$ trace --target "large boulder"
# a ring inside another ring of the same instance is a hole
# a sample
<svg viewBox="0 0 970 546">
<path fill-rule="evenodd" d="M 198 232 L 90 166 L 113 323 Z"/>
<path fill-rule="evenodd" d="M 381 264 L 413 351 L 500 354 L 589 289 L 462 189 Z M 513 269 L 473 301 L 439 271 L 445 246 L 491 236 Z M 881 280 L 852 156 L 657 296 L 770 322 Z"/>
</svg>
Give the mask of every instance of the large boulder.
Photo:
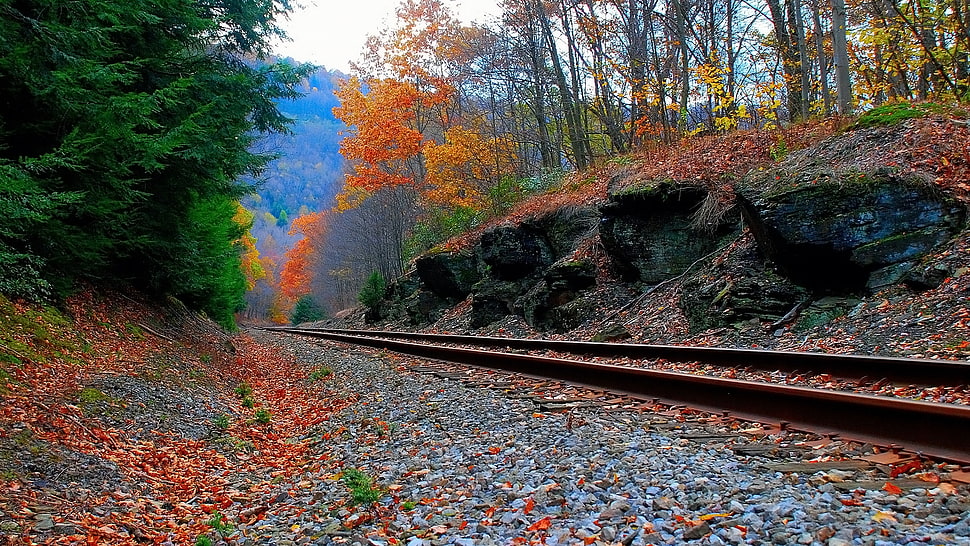
<svg viewBox="0 0 970 546">
<path fill-rule="evenodd" d="M 923 255 L 955 236 L 965 223 L 966 209 L 956 201 L 945 196 L 921 179 L 902 176 L 886 169 L 875 170 L 867 174 L 851 171 L 824 174 L 805 172 L 792 175 L 780 168 L 753 177 L 739 190 L 739 200 L 746 220 L 763 251 L 793 281 L 817 291 L 846 293 L 875 288 L 899 282 Z"/>
<path fill-rule="evenodd" d="M 482 278 L 477 267 L 477 261 L 473 255 L 463 253 L 443 252 L 432 252 L 420 256 L 415 263 L 416 272 L 424 287 L 438 296 L 456 301 L 464 300 L 472 290 L 472 286 Z"/>
<path fill-rule="evenodd" d="M 707 198 L 707 191 L 702 187 L 669 183 L 660 183 L 628 190 L 611 196 L 609 201 L 601 207 L 600 239 L 618 271 L 625 280 L 656 284 L 681 274 L 696 261 L 716 249 L 724 238 L 738 232 L 736 216 L 728 215 L 716 225 L 699 229 L 694 219 L 694 214 Z"/>
<path fill-rule="evenodd" d="M 535 219 L 527 220 L 524 224 L 543 234 L 543 238 L 548 244 L 554 259 L 558 260 L 571 254 L 586 238 L 594 236 L 600 220 L 600 214 L 596 207 L 590 206 L 566 206 Z"/>
<path fill-rule="evenodd" d="M 523 288 L 521 283 L 513 281 L 504 281 L 486 278 L 475 285 L 471 297 L 470 324 L 473 328 L 482 327 L 502 319 L 510 315 L 515 314 L 514 305 Z"/>
<path fill-rule="evenodd" d="M 566 331 L 579 325 L 574 323 L 582 317 L 580 311 L 585 310 L 586 304 L 574 303 L 581 291 L 595 285 L 596 277 L 596 265 L 586 260 L 558 262 L 545 271 L 542 279 L 538 282 L 516 302 L 515 309 L 519 311 L 528 324 L 540 330 Z"/>
<path fill-rule="evenodd" d="M 488 266 L 491 277 L 501 280 L 517 280 L 532 275 L 541 267 L 547 266 L 553 262 L 552 252 L 541 231 L 523 225 L 519 226 L 508 224 L 487 230 L 482 235 L 478 249 L 482 261 Z"/>
<path fill-rule="evenodd" d="M 429 324 L 440 318 L 444 311 L 454 305 L 455 301 L 428 289 L 416 270 L 412 270 L 389 284 L 387 292 L 376 312 L 369 311 L 365 317 L 366 321 L 371 323 L 383 320 L 407 323 L 416 326 Z"/>
</svg>

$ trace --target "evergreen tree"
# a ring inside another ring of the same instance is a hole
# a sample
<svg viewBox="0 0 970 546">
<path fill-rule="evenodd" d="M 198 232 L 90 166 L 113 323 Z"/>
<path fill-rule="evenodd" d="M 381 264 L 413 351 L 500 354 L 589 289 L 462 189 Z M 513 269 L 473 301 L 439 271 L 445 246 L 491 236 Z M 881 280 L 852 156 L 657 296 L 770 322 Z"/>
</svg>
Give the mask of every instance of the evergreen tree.
<svg viewBox="0 0 970 546">
<path fill-rule="evenodd" d="M 386 281 L 382 274 L 378 271 L 374 271 L 365 281 L 358 295 L 358 301 L 368 308 L 372 313 L 377 310 L 381 300 L 386 296 Z"/>
<path fill-rule="evenodd" d="M 274 100 L 296 96 L 294 88 L 310 67 L 262 63 L 271 41 L 281 35 L 275 21 L 289 9 L 288 0 L 228 0 L 159 2 L 150 0 L 0 0 L 0 209 L 21 208 L 17 213 L 0 216 L 0 272 L 5 280 L 13 269 L 28 284 L 19 289 L 0 282 L 0 291 L 40 292 L 47 283 L 63 291 L 79 278 L 125 280 L 155 292 L 183 298 L 229 325 L 245 289 L 228 270 L 239 261 L 239 227 L 232 222 L 236 200 L 254 189 L 251 183 L 271 156 L 250 152 L 251 145 L 262 133 L 285 132 L 288 120 L 275 107 Z"/>
<path fill-rule="evenodd" d="M 317 303 L 313 297 L 309 295 L 305 295 L 299 299 L 295 305 L 292 315 L 290 319 L 291 324 L 296 325 L 307 322 L 319 321 L 325 318 L 326 314 L 323 308 Z"/>
</svg>

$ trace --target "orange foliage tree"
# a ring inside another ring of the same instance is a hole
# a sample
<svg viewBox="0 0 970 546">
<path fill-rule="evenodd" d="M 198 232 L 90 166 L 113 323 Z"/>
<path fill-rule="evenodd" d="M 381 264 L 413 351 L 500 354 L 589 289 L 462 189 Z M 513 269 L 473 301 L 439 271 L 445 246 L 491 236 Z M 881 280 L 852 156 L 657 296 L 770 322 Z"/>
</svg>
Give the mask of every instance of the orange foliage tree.
<svg viewBox="0 0 970 546">
<path fill-rule="evenodd" d="M 309 294 L 314 276 L 317 253 L 323 246 L 328 223 L 328 212 L 319 212 L 302 215 L 294 220 L 290 234 L 303 236 L 295 245 L 285 253 L 285 262 L 280 273 L 280 293 L 283 299 L 283 307 L 288 311 L 302 295 Z"/>
<path fill-rule="evenodd" d="M 447 130 L 444 135 L 444 143 L 428 143 L 424 151 L 428 173 L 427 178 L 429 188 L 425 196 L 430 202 L 444 206 L 464 207 L 477 211 L 487 208 L 489 204 L 488 191 L 495 181 L 514 172 L 513 166 L 514 142 L 506 136 L 488 137 L 475 130 L 457 126 Z"/>
<path fill-rule="evenodd" d="M 382 188 L 404 185 L 414 185 L 420 182 L 421 170 L 418 156 L 422 148 L 422 134 L 415 128 L 414 115 L 417 104 L 422 98 L 413 84 L 391 79 L 370 79 L 365 84 L 355 77 L 341 83 L 336 93 L 342 105 L 334 109 L 334 115 L 349 127 L 349 135 L 341 143 L 341 152 L 353 165 L 353 173 L 347 175 L 343 191 L 338 198 L 341 211 L 350 208 L 366 196 Z"/>
</svg>

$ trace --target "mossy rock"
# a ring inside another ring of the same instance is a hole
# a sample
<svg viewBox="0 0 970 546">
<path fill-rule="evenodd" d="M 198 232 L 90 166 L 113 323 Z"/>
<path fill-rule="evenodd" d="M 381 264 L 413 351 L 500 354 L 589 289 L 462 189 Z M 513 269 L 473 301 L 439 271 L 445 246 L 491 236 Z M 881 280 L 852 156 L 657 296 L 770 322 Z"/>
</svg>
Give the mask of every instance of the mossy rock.
<svg viewBox="0 0 970 546">
<path fill-rule="evenodd" d="M 935 103 L 923 103 L 895 102 L 878 106 L 862 114 L 849 129 L 854 129 L 897 125 L 906 120 L 934 116 L 944 116 L 954 118 L 968 118 L 968 111 L 951 106 Z"/>
<path fill-rule="evenodd" d="M 693 216 L 707 197 L 707 190 L 699 186 L 662 183 L 624 191 L 614 195 L 608 203 L 601 207 L 600 239 L 620 275 L 627 281 L 657 284 L 681 274 L 699 259 L 713 251 L 726 239 L 734 237 L 739 229 L 737 213 L 726 215 L 719 224 L 708 229 L 698 229 Z"/>
<path fill-rule="evenodd" d="M 922 256 L 949 240 L 961 230 L 967 217 L 965 207 L 918 179 L 902 177 L 888 170 L 880 170 L 870 173 L 844 172 L 824 181 L 766 185 L 756 180 L 740 189 L 738 199 L 744 216 L 762 250 L 793 281 L 816 291 L 846 293 L 873 289 L 900 281 Z M 780 170 L 762 176 L 779 177 Z"/>
</svg>

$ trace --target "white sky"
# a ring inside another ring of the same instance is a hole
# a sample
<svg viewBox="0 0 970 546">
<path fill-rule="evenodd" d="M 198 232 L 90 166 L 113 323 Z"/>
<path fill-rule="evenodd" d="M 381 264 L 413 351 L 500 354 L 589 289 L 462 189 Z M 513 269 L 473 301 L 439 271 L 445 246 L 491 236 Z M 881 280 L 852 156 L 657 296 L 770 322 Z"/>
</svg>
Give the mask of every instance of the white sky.
<svg viewBox="0 0 970 546">
<path fill-rule="evenodd" d="M 401 0 L 301 0 L 304 7 L 295 9 L 290 18 L 281 25 L 292 40 L 277 47 L 279 55 L 291 57 L 298 61 L 321 65 L 328 69 L 349 72 L 349 63 L 358 58 L 367 36 L 377 34 L 389 21 L 393 21 L 394 11 Z M 497 14 L 496 0 L 445 0 L 455 17 L 465 22 L 481 22 Z"/>
</svg>

